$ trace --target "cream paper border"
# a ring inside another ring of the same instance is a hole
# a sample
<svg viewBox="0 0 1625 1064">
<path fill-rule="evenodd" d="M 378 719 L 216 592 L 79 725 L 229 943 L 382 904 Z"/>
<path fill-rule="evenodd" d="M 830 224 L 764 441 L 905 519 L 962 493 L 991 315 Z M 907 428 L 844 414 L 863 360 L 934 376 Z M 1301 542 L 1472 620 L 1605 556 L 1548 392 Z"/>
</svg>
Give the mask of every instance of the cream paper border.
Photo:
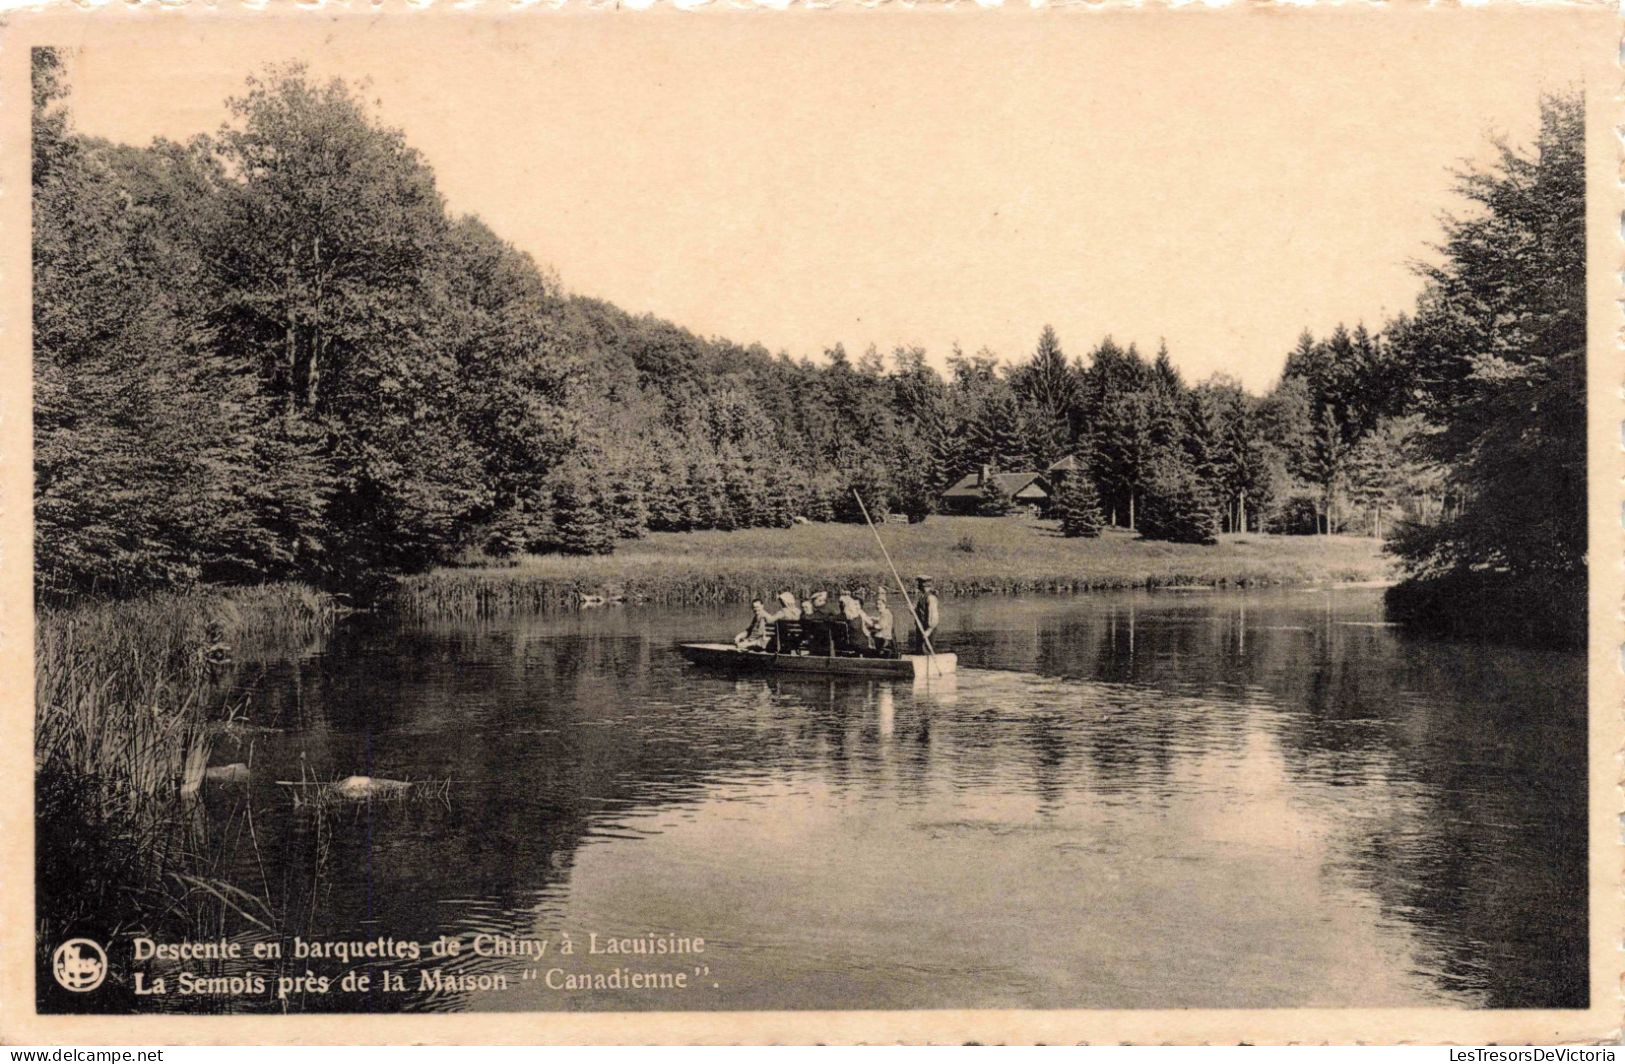
<svg viewBox="0 0 1625 1064">
<path fill-rule="evenodd" d="M 1619 1041 L 1622 1015 L 1621 782 L 1622 720 L 1622 570 L 1625 560 L 1620 339 L 1621 199 L 1619 14 L 1606 3 L 1519 5 L 1503 0 L 1466 7 L 1407 5 L 1320 6 L 1259 4 L 1206 10 L 1120 3 L 1059 5 L 1057 10 L 978 10 L 972 6 L 864 9 L 855 3 L 809 11 L 616 12 L 607 4 L 528 10 L 489 3 L 458 11 L 390 4 L 296 8 L 283 1 L 258 9 L 193 2 L 189 5 L 52 9 L 10 14 L 0 28 L 0 388 L 0 689 L 0 893 L 0 1041 L 10 1045 L 48 1044 L 615 1043 L 1152 1043 L 1591 1043 Z M 32 631 L 30 390 L 29 47 L 36 43 L 73 44 L 88 25 L 120 24 L 134 31 L 155 20 L 207 23 L 256 19 L 272 35 L 293 20 L 377 18 L 413 20 L 415 31 L 455 39 L 483 20 L 517 18 L 778 18 L 791 36 L 805 19 L 1141 19 L 1150 33 L 1174 19 L 1392 19 L 1394 53 L 1374 60 L 1374 77 L 1384 62 L 1425 62 L 1405 33 L 1410 19 L 1495 19 L 1510 11 L 1584 23 L 1588 126 L 1590 585 L 1590 1001 L 1588 1011 L 1397 1009 L 1050 1011 L 471 1013 L 448 1015 L 329 1015 L 40 1017 L 33 1013 Z"/>
</svg>

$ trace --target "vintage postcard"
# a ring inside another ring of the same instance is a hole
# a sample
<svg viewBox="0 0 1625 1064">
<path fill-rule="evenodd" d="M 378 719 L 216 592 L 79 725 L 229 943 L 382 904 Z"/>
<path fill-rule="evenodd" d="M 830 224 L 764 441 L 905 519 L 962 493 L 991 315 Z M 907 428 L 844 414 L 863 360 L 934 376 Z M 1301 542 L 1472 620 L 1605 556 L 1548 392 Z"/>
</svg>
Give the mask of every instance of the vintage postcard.
<svg viewBox="0 0 1625 1064">
<path fill-rule="evenodd" d="M 11 1044 L 306 1042 L 1614 1042 L 1621 1028 L 1620 16 L 1605 3 L 1177 8 L 1151 5 L 676 10 L 185 6 L 13 11 L 0 32 L 3 433 L 4 903 L 0 1038 Z"/>
</svg>

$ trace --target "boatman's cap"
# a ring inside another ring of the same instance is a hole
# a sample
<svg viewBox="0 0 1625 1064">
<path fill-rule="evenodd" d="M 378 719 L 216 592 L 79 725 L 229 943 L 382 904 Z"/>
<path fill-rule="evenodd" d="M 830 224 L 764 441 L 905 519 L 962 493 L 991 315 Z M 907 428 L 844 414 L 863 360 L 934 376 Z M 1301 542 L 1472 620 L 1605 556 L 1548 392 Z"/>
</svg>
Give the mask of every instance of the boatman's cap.
<svg viewBox="0 0 1625 1064">
<path fill-rule="evenodd" d="M 931 577 L 927 575 L 922 574 L 916 576 L 916 582 L 919 584 L 930 584 L 932 581 Z"/>
</svg>

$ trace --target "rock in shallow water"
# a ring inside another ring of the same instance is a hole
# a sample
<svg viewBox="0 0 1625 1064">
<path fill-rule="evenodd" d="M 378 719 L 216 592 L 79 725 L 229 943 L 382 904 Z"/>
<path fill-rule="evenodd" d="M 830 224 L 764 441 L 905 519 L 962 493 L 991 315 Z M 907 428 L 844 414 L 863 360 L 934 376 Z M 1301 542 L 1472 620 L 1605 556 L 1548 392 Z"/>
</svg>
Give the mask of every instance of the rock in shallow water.
<svg viewBox="0 0 1625 1064">
<path fill-rule="evenodd" d="M 350 800 L 358 801 L 379 798 L 399 797 L 405 793 L 410 786 L 408 782 L 364 776 L 353 775 L 331 784 L 331 791 L 335 796 Z"/>
<path fill-rule="evenodd" d="M 247 782 L 251 777 L 251 772 L 247 765 L 240 762 L 206 768 L 204 778 L 210 781 L 222 783 L 236 783 Z"/>
</svg>

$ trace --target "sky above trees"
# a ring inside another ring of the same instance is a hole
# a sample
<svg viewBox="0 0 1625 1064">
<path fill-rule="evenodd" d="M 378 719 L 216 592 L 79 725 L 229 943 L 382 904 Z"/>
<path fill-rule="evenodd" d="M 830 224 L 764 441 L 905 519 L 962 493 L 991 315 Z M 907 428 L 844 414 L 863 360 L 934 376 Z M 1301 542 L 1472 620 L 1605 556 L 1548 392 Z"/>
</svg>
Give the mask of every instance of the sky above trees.
<svg viewBox="0 0 1625 1064">
<path fill-rule="evenodd" d="M 1212 14 L 1141 20 L 1018 14 L 807 15 L 793 36 L 759 15 L 544 17 L 525 21 L 312 19 L 275 42 L 241 23 L 86 26 L 68 63 L 76 128 L 130 144 L 216 131 L 246 70 L 298 57 L 316 74 L 368 79 L 378 118 L 424 154 L 453 210 L 472 212 L 558 274 L 567 288 L 739 341 L 815 357 L 827 347 L 921 345 L 940 367 L 955 344 L 1021 361 L 1046 321 L 1074 353 L 1108 333 L 1154 351 L 1161 337 L 1187 380 L 1223 370 L 1257 392 L 1270 386 L 1301 331 L 1363 320 L 1373 327 L 1412 305 L 1422 283 L 1410 267 L 1453 204 L 1451 165 L 1486 156 L 1486 132 L 1528 138 L 1539 91 L 1566 87 L 1586 23 L 1540 17 L 1538 33 L 1507 33 L 1507 12 L 1461 19 L 1424 11 L 1333 23 L 1309 13 L 1232 20 L 1217 33 Z M 1429 53 L 1429 61 L 1388 61 L 1396 44 Z"/>
</svg>

